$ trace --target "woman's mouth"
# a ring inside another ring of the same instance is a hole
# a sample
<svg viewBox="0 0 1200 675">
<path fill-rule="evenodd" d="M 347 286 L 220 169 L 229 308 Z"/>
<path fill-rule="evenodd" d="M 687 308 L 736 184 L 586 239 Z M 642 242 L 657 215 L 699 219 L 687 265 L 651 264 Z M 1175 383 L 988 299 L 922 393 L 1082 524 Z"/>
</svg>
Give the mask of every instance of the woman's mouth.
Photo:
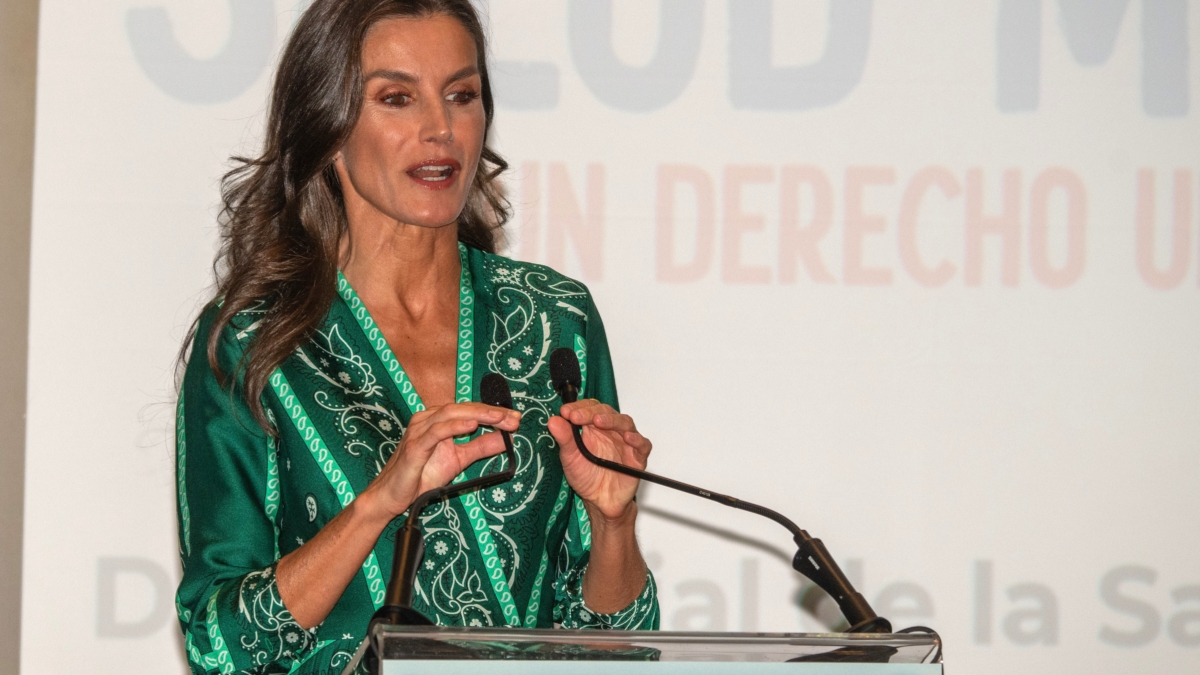
<svg viewBox="0 0 1200 675">
<path fill-rule="evenodd" d="M 406 172 L 414 181 L 423 186 L 432 189 L 445 189 L 454 183 L 457 176 L 461 171 L 461 166 L 457 161 L 450 159 L 435 159 L 422 162 L 409 168 Z"/>
</svg>

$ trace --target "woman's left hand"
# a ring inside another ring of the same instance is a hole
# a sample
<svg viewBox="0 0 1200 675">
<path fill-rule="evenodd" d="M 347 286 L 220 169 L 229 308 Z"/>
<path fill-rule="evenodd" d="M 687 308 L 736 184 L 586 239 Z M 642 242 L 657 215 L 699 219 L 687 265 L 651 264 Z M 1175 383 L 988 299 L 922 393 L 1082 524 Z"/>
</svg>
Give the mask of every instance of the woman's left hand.
<svg viewBox="0 0 1200 675">
<path fill-rule="evenodd" d="M 595 456 L 638 469 L 645 469 L 652 447 L 651 442 L 639 433 L 631 417 L 619 413 L 610 406 L 590 398 L 562 406 L 560 416 L 552 417 L 547 427 L 560 446 L 560 457 L 568 483 L 590 508 L 611 521 L 620 521 L 628 514 L 639 484 L 639 480 L 596 465 L 583 456 L 575 442 L 570 422 L 581 426 L 584 443 Z"/>
</svg>

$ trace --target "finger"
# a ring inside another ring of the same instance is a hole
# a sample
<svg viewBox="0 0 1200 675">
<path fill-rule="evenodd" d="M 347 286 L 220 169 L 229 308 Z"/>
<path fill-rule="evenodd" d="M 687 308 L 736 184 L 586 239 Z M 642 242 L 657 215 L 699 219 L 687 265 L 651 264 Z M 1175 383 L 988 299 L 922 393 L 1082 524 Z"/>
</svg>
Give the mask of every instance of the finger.
<svg viewBox="0 0 1200 675">
<path fill-rule="evenodd" d="M 451 420 L 439 422 L 430 425 L 423 435 L 414 438 L 412 448 L 425 451 L 431 453 L 438 443 L 460 436 L 464 436 L 472 433 L 479 427 L 479 423 L 473 420 L 467 419 L 463 420 Z"/>
<path fill-rule="evenodd" d="M 574 402 L 562 405 L 562 409 L 567 411 L 599 406 L 605 406 L 605 404 L 596 399 L 588 398 L 580 399 Z"/>
<path fill-rule="evenodd" d="M 574 411 L 584 408 L 592 404 L 591 400 L 584 399 L 574 402 L 562 405 L 560 409 L 559 414 L 565 419 L 570 420 Z"/>
<path fill-rule="evenodd" d="M 427 428 L 432 417 L 440 408 L 433 408 L 414 413 L 410 419 L 406 429 L 405 434 L 411 437 L 415 437 L 421 434 Z"/>
<path fill-rule="evenodd" d="M 636 431 L 636 427 L 633 420 L 630 416 L 617 413 L 603 413 L 599 414 L 594 414 L 591 423 L 595 426 L 600 429 L 612 431 L 627 432 Z"/>
<path fill-rule="evenodd" d="M 599 430 L 590 425 L 582 427 L 583 440 L 588 450 L 593 454 L 606 460 L 621 462 L 625 460 L 625 445 L 619 433 L 615 432 Z"/>
<path fill-rule="evenodd" d="M 593 419 L 596 415 L 613 414 L 617 412 L 611 407 L 593 399 L 586 399 L 563 407 L 562 416 L 572 423 L 578 425 L 591 424 Z"/>
<path fill-rule="evenodd" d="M 638 432 L 624 432 L 623 439 L 628 446 L 632 449 L 640 464 L 644 467 L 652 450 L 652 443 Z"/>
<path fill-rule="evenodd" d="M 521 414 L 517 411 L 476 402 L 450 404 L 439 408 L 429 418 L 432 423 L 455 420 L 472 420 L 482 425 L 491 426 L 509 431 L 515 431 L 519 425 Z"/>
<path fill-rule="evenodd" d="M 598 404 L 598 400 L 590 398 L 580 398 L 573 402 L 564 404 L 562 407 L 568 409 L 573 409 L 575 408 Z"/>
<path fill-rule="evenodd" d="M 626 444 L 637 449 L 642 450 L 648 453 L 652 447 L 652 443 L 647 438 L 636 431 L 627 431 L 622 433 L 622 438 Z"/>
<path fill-rule="evenodd" d="M 443 486 L 476 461 L 498 454 L 504 450 L 504 444 L 498 434 L 486 434 L 467 443 L 457 444 L 451 441 L 444 441 L 436 446 L 434 451 L 423 466 L 421 474 L 421 491 Z"/>
<path fill-rule="evenodd" d="M 467 443 L 461 444 L 455 444 L 454 449 L 461 462 L 461 466 L 466 467 L 481 459 L 497 455 L 505 451 L 505 445 L 500 434 L 485 434 Z"/>
<path fill-rule="evenodd" d="M 572 427 L 568 421 L 559 416 L 552 416 L 546 426 L 563 452 L 577 451 L 574 440 Z"/>
</svg>

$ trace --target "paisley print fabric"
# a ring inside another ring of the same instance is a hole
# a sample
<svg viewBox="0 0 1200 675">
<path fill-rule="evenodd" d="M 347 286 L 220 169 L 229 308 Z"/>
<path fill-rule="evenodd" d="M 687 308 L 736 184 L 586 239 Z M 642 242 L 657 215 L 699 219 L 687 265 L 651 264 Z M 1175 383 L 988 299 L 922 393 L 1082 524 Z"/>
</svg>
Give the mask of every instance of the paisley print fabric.
<svg viewBox="0 0 1200 675">
<path fill-rule="evenodd" d="M 407 379 L 350 286 L 342 279 L 338 297 L 318 330 L 277 371 L 262 399 L 279 434 L 273 439 L 258 429 L 241 397 L 240 380 L 235 377 L 231 389 L 218 383 L 202 354 L 216 309 L 211 307 L 202 318 L 181 394 L 176 433 L 180 552 L 184 573 L 176 601 L 193 673 L 335 673 L 347 666 L 381 600 L 400 518 L 384 531 L 373 551 L 326 620 L 311 632 L 300 628 L 280 599 L 274 576 L 275 562 L 311 538 L 375 478 L 396 448 L 413 413 L 423 408 L 414 391 L 403 391 Z M 520 263 L 464 247 L 463 307 L 471 309 L 459 335 L 458 400 L 478 400 L 478 380 L 491 371 L 506 377 L 524 421 L 513 438 L 518 464 L 515 478 L 504 484 L 433 505 L 421 515 L 427 545 L 415 592 L 415 607 L 440 625 L 657 629 L 659 618 L 654 580 L 649 574 L 642 594 L 627 608 L 609 616 L 590 611 L 583 601 L 581 586 L 590 542 L 586 513 L 564 478 L 557 446 L 545 426 L 560 404 L 549 382 L 548 356 L 557 347 L 569 347 L 585 358 L 585 394 L 617 407 L 618 400 L 602 322 L 585 287 L 542 266 Z M 265 308 L 259 307 L 240 314 L 221 337 L 220 359 L 225 372 L 234 374 Z M 457 481 L 498 470 L 502 457 L 471 465 Z"/>
</svg>

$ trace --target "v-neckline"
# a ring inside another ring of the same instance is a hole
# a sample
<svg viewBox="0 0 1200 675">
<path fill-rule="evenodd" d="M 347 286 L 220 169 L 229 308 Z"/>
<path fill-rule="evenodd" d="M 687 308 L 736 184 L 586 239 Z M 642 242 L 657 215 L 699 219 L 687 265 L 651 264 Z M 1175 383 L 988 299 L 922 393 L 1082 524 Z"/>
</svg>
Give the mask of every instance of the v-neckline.
<svg viewBox="0 0 1200 675">
<path fill-rule="evenodd" d="M 400 363 L 379 326 L 372 317 L 365 304 L 340 269 L 338 275 L 338 292 L 349 308 L 374 351 L 391 377 L 392 383 L 412 414 L 424 411 L 426 407 L 409 376 Z M 459 251 L 461 267 L 457 338 L 457 351 L 455 363 L 455 402 L 463 403 L 472 401 L 473 385 L 474 341 L 474 293 L 466 245 L 459 242 Z"/>
<path fill-rule="evenodd" d="M 486 571 L 486 575 L 506 623 L 512 627 L 521 626 L 521 619 L 499 557 L 498 550 L 477 496 L 473 491 L 458 496 L 474 534 L 474 538 Z M 425 406 L 415 387 L 359 296 L 339 270 L 338 289 L 378 357 L 390 374 L 395 385 L 411 414 L 425 410 Z M 459 246 L 461 264 L 458 345 L 455 400 L 459 403 L 471 402 L 473 393 L 474 333 L 474 309 L 475 301 L 467 249 L 460 241 Z M 452 481 L 456 483 L 465 480 L 467 475 L 465 470 Z M 479 432 L 470 436 L 457 438 L 455 442 L 467 442 Z"/>
</svg>

